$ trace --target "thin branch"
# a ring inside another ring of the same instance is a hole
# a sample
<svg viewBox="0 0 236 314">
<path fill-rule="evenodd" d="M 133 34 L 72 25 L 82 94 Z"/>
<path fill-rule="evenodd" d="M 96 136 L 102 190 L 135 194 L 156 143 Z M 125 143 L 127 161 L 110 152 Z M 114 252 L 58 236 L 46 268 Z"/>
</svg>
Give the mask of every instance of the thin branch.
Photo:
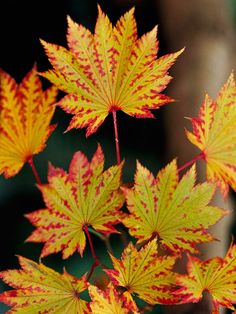
<svg viewBox="0 0 236 314">
<path fill-rule="evenodd" d="M 111 253 L 113 256 L 114 254 L 111 244 L 110 239 L 110 235 L 104 237 L 104 242 L 109 253 Z"/>
<path fill-rule="evenodd" d="M 117 164 L 120 164 L 121 160 L 120 155 L 120 149 L 119 144 L 118 129 L 117 124 L 116 111 L 114 110 L 112 111 L 113 119 L 114 126 L 115 138 L 116 153 L 117 159 Z"/>
<path fill-rule="evenodd" d="M 179 168 L 178 167 L 178 172 L 179 172 L 188 167 L 194 163 L 198 160 L 203 159 L 205 159 L 205 154 L 206 153 L 202 152 L 200 153 L 191 160 L 190 161 L 186 163 L 182 166 Z"/>
<path fill-rule="evenodd" d="M 87 226 L 85 224 L 83 227 L 84 232 L 85 230 L 86 236 L 87 236 L 91 251 L 92 256 L 94 260 L 94 263 L 93 263 L 90 271 L 87 277 L 87 279 L 88 281 L 91 277 L 96 267 L 100 265 L 100 261 L 95 252 L 91 237 Z"/>
<path fill-rule="evenodd" d="M 91 267 L 89 274 L 87 276 L 87 281 L 89 281 L 95 269 L 99 264 L 98 264 L 95 262 L 94 262 Z"/>
<path fill-rule="evenodd" d="M 122 225 L 121 227 L 120 234 L 120 238 L 123 248 L 126 248 L 128 246 L 128 242 L 129 242 L 127 238 L 127 234 L 124 227 Z"/>
<path fill-rule="evenodd" d="M 108 251 L 113 255 L 113 251 L 110 241 L 110 235 L 104 235 L 89 227 L 88 228 L 89 232 L 92 233 L 98 237 L 99 237 L 99 239 L 103 241 L 105 244 Z"/>
<path fill-rule="evenodd" d="M 42 183 L 42 182 L 40 178 L 37 170 L 33 161 L 33 157 L 31 156 L 28 160 L 28 162 L 30 166 L 35 177 L 37 183 L 41 185 Z"/>
</svg>

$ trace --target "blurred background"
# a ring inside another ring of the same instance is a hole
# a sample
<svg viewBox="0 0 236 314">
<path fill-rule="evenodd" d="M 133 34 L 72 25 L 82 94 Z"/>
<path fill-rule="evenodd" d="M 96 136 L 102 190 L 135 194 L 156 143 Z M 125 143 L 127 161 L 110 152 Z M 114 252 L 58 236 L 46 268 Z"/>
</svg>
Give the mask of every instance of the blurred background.
<svg viewBox="0 0 236 314">
<path fill-rule="evenodd" d="M 181 0 L 104 0 L 98 2 L 113 23 L 134 5 L 139 35 L 149 31 L 158 23 L 158 37 L 160 41 L 159 56 L 187 47 L 184 53 L 178 60 L 170 73 L 175 77 L 165 93 L 178 100 L 154 112 L 157 119 L 135 119 L 118 112 L 118 124 L 122 157 L 126 162 L 124 170 L 124 182 L 132 182 L 137 159 L 155 173 L 167 162 L 178 156 L 179 165 L 189 160 L 196 154 L 196 150 L 184 138 L 184 127 L 190 128 L 190 123 L 183 117 L 196 115 L 207 91 L 213 99 L 235 66 L 236 0 L 206 0 L 198 1 Z M 93 31 L 97 15 L 97 2 L 93 0 L 55 0 L 25 1 L 7 0 L 0 3 L 0 67 L 20 82 L 36 61 L 39 71 L 47 70 L 50 66 L 38 38 L 57 44 L 66 46 L 66 15 L 69 14 L 73 19 Z M 35 185 L 35 180 L 27 164 L 19 174 L 11 179 L 0 178 L 0 235 L 1 243 L 0 270 L 18 267 L 16 254 L 38 261 L 42 245 L 23 243 L 33 229 L 29 222 L 24 218 L 25 214 L 44 207 L 41 196 Z M 106 159 L 106 168 L 116 162 L 112 118 L 108 117 L 97 133 L 85 139 L 85 130 L 73 130 L 63 135 L 71 117 L 57 108 L 53 121 L 59 125 L 49 139 L 46 150 L 34 158 L 36 166 L 43 181 L 46 182 L 48 161 L 67 170 L 74 151 L 81 150 L 90 158 L 96 149 L 97 143 L 101 143 Z M 75 275 L 80 275 L 85 272 L 87 263 L 79 263 L 80 257 L 76 254 L 68 260 L 62 262 L 60 254 L 44 258 L 44 263 L 60 271 L 65 265 L 67 270 Z M 204 255 L 224 255 L 231 232 L 234 232 L 234 220 L 233 216 L 214 232 L 222 242 Z M 181 313 L 209 313 L 204 309 L 183 309 Z M 94 238 L 98 252 L 104 249 L 103 243 Z M 204 180 L 204 171 L 200 165 L 199 170 L 202 174 L 198 180 Z M 90 253 L 86 251 L 85 258 L 91 264 Z M 0 313 L 5 313 L 6 307 L 0 305 Z M 221 205 L 232 209 L 232 203 Z M 162 309 L 157 307 L 154 313 L 161 313 Z M 48 82 L 42 79 L 45 88 L 49 86 Z M 118 245 L 116 253 L 118 257 L 121 249 Z M 180 309 L 172 310 L 168 313 L 177 313 Z M 105 261 L 109 266 L 109 260 L 104 256 Z M 113 237 L 111 242 L 115 243 L 117 239 Z M 6 288 L 0 283 L 0 290 Z"/>
</svg>

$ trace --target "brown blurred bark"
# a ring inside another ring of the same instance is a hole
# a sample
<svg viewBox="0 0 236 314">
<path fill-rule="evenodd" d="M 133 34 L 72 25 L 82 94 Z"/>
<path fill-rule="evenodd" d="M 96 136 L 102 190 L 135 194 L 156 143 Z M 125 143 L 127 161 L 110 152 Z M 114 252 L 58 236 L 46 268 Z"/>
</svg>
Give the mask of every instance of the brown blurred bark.
<svg viewBox="0 0 236 314">
<path fill-rule="evenodd" d="M 197 152 L 191 144 L 185 138 L 183 125 L 191 129 L 190 123 L 183 118 L 187 116 L 192 117 L 196 115 L 203 100 L 206 92 L 213 98 L 215 98 L 220 87 L 224 84 L 230 73 L 235 66 L 233 52 L 235 52 L 234 41 L 234 31 L 229 9 L 227 6 L 228 2 L 220 0 L 181 0 L 161 0 L 157 2 L 157 8 L 161 15 L 162 22 L 160 27 L 163 32 L 167 42 L 169 52 L 175 51 L 185 46 L 186 49 L 184 53 L 176 63 L 173 73 L 174 79 L 168 92 L 173 98 L 179 101 L 175 104 L 167 106 L 165 112 L 166 129 L 168 142 L 167 160 L 171 160 L 173 157 L 178 156 L 179 166 L 191 159 Z M 201 257 L 204 259 L 214 256 L 224 256 L 229 240 L 229 230 L 233 214 L 229 217 L 225 218 L 212 229 L 212 233 L 221 241 L 204 246 Z M 209 303 L 205 297 L 205 301 L 198 305 L 190 305 L 174 307 L 170 307 L 166 312 L 175 314 L 183 313 L 200 314 L 210 313 Z M 214 201 L 219 206 L 233 210 L 233 205 L 231 201 L 224 202 L 218 193 Z M 200 181 L 204 181 L 205 165 L 203 164 L 199 166 L 200 175 Z M 180 268 L 185 267 L 180 264 Z"/>
</svg>

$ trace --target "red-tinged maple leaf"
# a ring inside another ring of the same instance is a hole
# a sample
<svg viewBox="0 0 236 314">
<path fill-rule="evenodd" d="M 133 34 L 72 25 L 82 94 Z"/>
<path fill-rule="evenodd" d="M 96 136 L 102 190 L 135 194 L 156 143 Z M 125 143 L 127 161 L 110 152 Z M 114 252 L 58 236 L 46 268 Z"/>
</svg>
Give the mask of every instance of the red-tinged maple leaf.
<svg viewBox="0 0 236 314">
<path fill-rule="evenodd" d="M 33 155 L 37 154 L 45 148 L 47 139 L 55 128 L 55 125 L 50 125 L 51 120 L 55 110 L 53 103 L 55 103 L 57 94 L 57 90 L 54 86 L 43 92 L 40 80 L 37 74 L 36 66 L 35 65 L 19 85 L 15 81 L 12 77 L 2 70 L 0 70 L 0 117 L 1 121 L 0 128 L 0 173 L 4 173 L 5 177 L 9 177 L 13 176 L 19 172 L 25 163 L 31 159 Z"/>
<path fill-rule="evenodd" d="M 88 289 L 92 301 L 90 304 L 91 309 L 93 314 L 128 314 L 130 313 L 129 309 L 126 308 L 124 304 L 124 300 L 119 295 L 114 286 L 110 283 L 104 292 L 96 287 L 97 286 L 90 285 Z M 140 313 L 136 311 L 134 312 L 131 313 Z"/>
<path fill-rule="evenodd" d="M 221 305 L 230 309 L 234 310 L 233 303 L 236 303 L 236 245 L 232 245 L 229 249 L 224 259 L 219 257 L 215 257 L 206 261 L 202 261 L 195 257 L 189 256 L 187 265 L 188 275 L 179 275 L 177 281 L 181 288 L 175 294 L 182 296 L 182 303 L 198 302 L 202 297 L 204 291 L 209 293 L 212 297 L 214 308 L 213 313 L 219 313 L 219 306 Z"/>
<path fill-rule="evenodd" d="M 149 109 L 157 109 L 161 106 L 174 100 L 160 93 L 165 89 L 171 78 L 168 74 L 169 69 L 183 50 L 176 53 L 165 55 L 157 60 L 158 43 L 156 38 L 157 28 L 138 39 L 137 34 L 136 22 L 134 18 L 134 8 L 120 18 L 114 28 L 108 18 L 98 6 L 98 16 L 94 35 L 87 29 L 68 18 L 68 33 L 67 38 L 69 49 L 42 41 L 53 69 L 41 74 L 52 82 L 60 89 L 68 93 L 58 104 L 66 112 L 74 115 L 68 129 L 87 127 L 87 136 L 96 131 L 110 112 L 121 110 L 130 115 L 141 118 L 149 118 L 153 116 Z"/>
<path fill-rule="evenodd" d="M 39 264 L 23 257 L 19 257 L 19 262 L 22 269 L 18 270 L 8 270 L 0 273 L 0 277 L 9 285 L 15 288 L 17 290 L 11 290 L 0 294 L 0 301 L 14 308 L 7 311 L 6 314 L 11 314 L 15 313 L 24 314 L 28 313 L 41 314 L 65 313 L 74 314 L 82 314 L 91 313 L 88 302 L 81 299 L 80 294 L 87 289 L 87 283 L 84 276 L 79 279 L 69 274 L 65 271 L 61 274 L 46 266 L 41 263 Z"/>
<path fill-rule="evenodd" d="M 210 183 L 206 183 L 195 185 L 196 176 L 195 165 L 179 180 L 176 160 L 174 160 L 158 173 L 156 179 L 151 172 L 139 163 L 137 163 L 137 169 L 135 177 L 135 183 L 133 189 L 124 188 L 128 209 L 130 214 L 123 219 L 123 223 L 128 227 L 131 235 L 138 239 L 139 243 L 150 239 L 156 236 L 162 245 L 172 251 L 177 253 L 181 251 L 197 252 L 195 245 L 198 243 L 208 242 L 214 239 L 206 230 L 209 226 L 215 224 L 226 212 L 220 208 L 208 205 L 214 193 L 215 187 Z"/>
<path fill-rule="evenodd" d="M 200 109 L 199 116 L 196 118 L 191 119 L 193 128 L 193 133 L 186 131 L 188 139 L 202 151 L 202 155 L 207 164 L 207 179 L 217 184 L 226 198 L 229 184 L 236 192 L 236 127 L 236 86 L 233 74 L 231 74 L 227 82 L 220 91 L 218 96 L 214 102 L 208 95 L 207 95 Z"/>
<path fill-rule="evenodd" d="M 25 215 L 37 228 L 27 240 L 35 242 L 46 242 L 41 255 L 43 257 L 49 254 L 61 251 L 63 252 L 63 258 L 67 258 L 77 250 L 82 256 L 86 243 L 86 239 L 84 229 L 90 226 L 100 232 L 107 234 L 117 232 L 113 225 L 119 223 L 121 214 L 119 210 L 122 206 L 124 202 L 124 198 L 122 192 L 120 191 L 122 164 L 114 166 L 103 172 L 104 162 L 104 156 L 100 146 L 99 145 L 90 163 L 82 152 L 75 153 L 71 162 L 68 173 L 61 169 L 50 166 L 48 177 L 49 184 L 41 185 L 39 187 L 43 195 L 47 208 Z"/>
<path fill-rule="evenodd" d="M 118 259 L 111 255 L 111 257 L 114 269 L 105 270 L 114 285 L 123 292 L 121 297 L 124 298 L 126 307 L 133 313 L 132 311 L 138 311 L 138 309 L 132 295 L 137 294 L 139 298 L 150 304 L 171 304 L 177 302 L 177 300 L 173 295 L 173 291 L 175 287 L 175 275 L 172 271 L 172 269 L 176 259 L 172 256 L 157 256 L 157 246 L 155 238 L 138 251 L 136 247 L 131 243 L 126 247 L 122 254 L 121 260 Z"/>
</svg>

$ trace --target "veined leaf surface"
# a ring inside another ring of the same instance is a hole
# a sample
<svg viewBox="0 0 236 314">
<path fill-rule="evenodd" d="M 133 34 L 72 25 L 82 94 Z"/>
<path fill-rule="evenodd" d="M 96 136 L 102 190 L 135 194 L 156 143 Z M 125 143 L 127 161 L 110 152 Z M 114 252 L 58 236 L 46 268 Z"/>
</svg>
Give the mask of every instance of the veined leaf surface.
<svg viewBox="0 0 236 314">
<path fill-rule="evenodd" d="M 194 165 L 179 181 L 176 159 L 158 173 L 156 179 L 151 172 L 139 163 L 137 163 L 137 169 L 135 177 L 134 189 L 124 189 L 126 197 L 128 209 L 130 213 L 122 221 L 129 230 L 130 234 L 138 239 L 139 243 L 150 239 L 156 236 L 162 245 L 172 251 L 177 253 L 181 251 L 197 252 L 196 248 L 196 244 L 210 241 L 214 239 L 206 230 L 209 226 L 215 224 L 226 212 L 220 208 L 208 205 L 214 193 L 215 187 L 210 183 L 206 183 L 195 185 L 196 173 Z"/>
<path fill-rule="evenodd" d="M 129 244 L 123 252 L 120 260 L 111 255 L 111 257 L 114 269 L 105 270 L 106 272 L 115 286 L 118 286 L 119 289 L 123 290 L 122 296 L 125 301 L 125 305 L 132 313 L 138 311 L 137 305 L 133 299 L 132 295 L 137 294 L 139 298 L 151 304 L 168 304 L 175 303 L 177 299 L 173 296 L 173 292 L 175 284 L 175 275 L 172 271 L 173 266 L 175 263 L 175 257 L 171 256 L 157 256 L 157 247 L 156 240 L 154 239 L 138 251 L 132 243 Z"/>
<path fill-rule="evenodd" d="M 0 295 L 0 300 L 13 308 L 6 312 L 6 314 L 31 314 L 29 313 L 40 314 L 44 313 L 53 314 L 63 313 L 74 314 L 87 314 L 91 313 L 88 302 L 84 301 L 80 296 L 80 293 L 87 289 L 87 283 L 84 276 L 79 279 L 70 275 L 65 270 L 63 274 L 60 274 L 52 269 L 28 259 L 19 256 L 19 261 L 22 269 L 18 270 L 8 270 L 0 273 L 0 277 L 9 285 L 15 288 L 15 290 L 6 291 Z"/>
<path fill-rule="evenodd" d="M 44 185 L 39 186 L 46 204 L 47 208 L 26 215 L 30 222 L 37 227 L 37 228 L 27 240 L 35 242 L 46 242 L 41 255 L 42 256 L 61 251 L 63 252 L 63 258 L 67 258 L 77 250 L 82 256 L 86 243 L 84 228 L 90 226 L 100 232 L 107 234 L 117 232 L 113 225 L 120 222 L 120 216 L 119 209 L 123 206 L 124 198 L 122 192 L 120 191 L 122 164 L 114 166 L 103 172 L 104 162 L 104 156 L 100 146 L 99 146 L 93 157 L 91 163 L 82 152 L 75 153 L 71 162 L 68 173 L 59 168 L 55 168 L 51 165 L 49 169 L 48 179 L 49 183 Z"/>
<path fill-rule="evenodd" d="M 235 309 L 232 304 L 236 302 L 236 246 L 232 245 L 228 251 L 224 259 L 217 257 L 204 261 L 192 256 L 188 256 L 188 264 L 187 262 L 188 275 L 180 275 L 178 278 L 178 283 L 181 287 L 176 294 L 181 295 L 183 303 L 197 302 L 201 300 L 204 290 L 210 294 L 211 294 L 214 307 L 213 314 L 219 313 L 219 306 L 221 305 L 233 310 Z"/>
<path fill-rule="evenodd" d="M 55 110 L 54 104 L 56 100 L 57 90 L 54 86 L 43 92 L 40 80 L 35 65 L 19 85 L 15 81 L 11 76 L 2 70 L 0 70 L 0 121 L 0 173 L 4 173 L 5 177 L 11 177 L 18 173 L 26 162 L 34 155 L 39 153 L 45 148 L 47 139 L 55 128 L 55 125 L 50 125 L 51 120 Z"/>
<path fill-rule="evenodd" d="M 74 128 L 82 128 L 87 127 L 87 136 L 95 132 L 110 112 L 121 110 L 130 115 L 141 118 L 152 117 L 151 109 L 157 109 L 161 106 L 173 100 L 161 93 L 171 80 L 168 71 L 182 51 L 164 56 L 157 60 L 158 44 L 156 37 L 157 31 L 156 27 L 138 40 L 136 22 L 134 16 L 134 9 L 132 9 L 119 19 L 114 28 L 108 18 L 98 6 L 98 17 L 94 35 L 87 29 L 68 18 L 68 33 L 67 38 L 69 49 L 42 41 L 53 69 L 41 74 L 68 94 L 59 102 L 59 106 L 68 113 L 74 115 L 67 130 Z"/>
<path fill-rule="evenodd" d="M 207 167 L 206 171 L 208 180 L 216 183 L 220 188 L 225 197 L 228 192 L 228 184 L 236 191 L 236 127 L 236 87 L 233 74 L 231 74 L 226 84 L 222 87 L 216 100 L 214 101 L 207 95 L 201 107 L 197 118 L 192 118 L 193 133 L 187 131 L 186 133 L 189 140 L 203 152 Z"/>
<path fill-rule="evenodd" d="M 110 283 L 106 289 L 107 290 L 103 291 L 92 285 L 89 286 L 89 292 L 91 299 L 92 297 L 92 301 L 90 304 L 91 309 L 93 314 L 129 314 L 129 310 L 127 309 L 123 303 L 123 299 L 118 294 L 114 286 Z"/>
</svg>

